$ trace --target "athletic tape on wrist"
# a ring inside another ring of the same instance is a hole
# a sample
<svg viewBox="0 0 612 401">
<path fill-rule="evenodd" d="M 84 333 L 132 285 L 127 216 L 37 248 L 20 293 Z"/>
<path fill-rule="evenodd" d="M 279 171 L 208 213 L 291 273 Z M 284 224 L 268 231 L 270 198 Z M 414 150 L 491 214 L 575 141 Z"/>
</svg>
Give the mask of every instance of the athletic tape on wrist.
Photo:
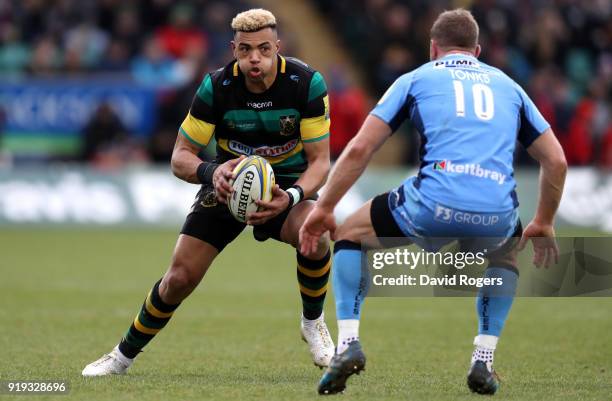
<svg viewBox="0 0 612 401">
<path fill-rule="evenodd" d="M 286 191 L 289 196 L 290 199 L 288 208 L 291 208 L 301 200 L 299 191 L 295 188 L 291 187 Z"/>
<path fill-rule="evenodd" d="M 197 169 L 196 174 L 199 180 L 203 184 L 211 184 L 213 179 L 213 175 L 215 171 L 220 165 L 215 163 L 209 162 L 202 162 Z"/>
<path fill-rule="evenodd" d="M 304 192 L 302 187 L 296 184 L 295 184 L 290 187 L 291 188 L 293 188 L 297 190 L 299 194 L 299 198 L 296 203 L 302 201 L 304 198 Z"/>
</svg>

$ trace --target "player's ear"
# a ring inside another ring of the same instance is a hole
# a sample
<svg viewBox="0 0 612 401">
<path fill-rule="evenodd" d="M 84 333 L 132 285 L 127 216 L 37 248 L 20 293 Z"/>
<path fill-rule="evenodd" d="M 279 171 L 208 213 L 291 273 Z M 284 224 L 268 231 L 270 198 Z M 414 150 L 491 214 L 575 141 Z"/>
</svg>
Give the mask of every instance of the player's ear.
<svg viewBox="0 0 612 401">
<path fill-rule="evenodd" d="M 230 45 L 232 53 L 232 54 L 236 60 L 238 60 L 237 47 L 237 45 L 235 41 L 233 39 L 231 42 L 230 40 Z"/>
<path fill-rule="evenodd" d="M 437 48 L 436 47 L 435 41 L 432 39 L 430 41 L 430 61 L 431 61 L 435 60 L 437 55 L 436 52 Z"/>
<path fill-rule="evenodd" d="M 276 48 L 277 53 L 280 49 L 281 40 L 280 42 L 280 40 L 276 40 L 276 44 L 275 42 Z"/>
<path fill-rule="evenodd" d="M 477 59 L 481 53 L 481 46 L 478 44 L 475 49 L 474 54 Z"/>
</svg>

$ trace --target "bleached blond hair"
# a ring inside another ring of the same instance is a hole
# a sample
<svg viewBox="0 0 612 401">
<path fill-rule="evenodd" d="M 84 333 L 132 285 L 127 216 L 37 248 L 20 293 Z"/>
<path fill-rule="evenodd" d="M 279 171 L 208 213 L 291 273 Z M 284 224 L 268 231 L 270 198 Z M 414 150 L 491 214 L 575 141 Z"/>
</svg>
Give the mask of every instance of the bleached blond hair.
<svg viewBox="0 0 612 401">
<path fill-rule="evenodd" d="M 231 23 L 231 27 L 234 32 L 255 32 L 268 27 L 275 29 L 276 27 L 276 18 L 270 11 L 260 8 L 258 9 L 251 9 L 237 14 L 233 19 Z"/>
</svg>

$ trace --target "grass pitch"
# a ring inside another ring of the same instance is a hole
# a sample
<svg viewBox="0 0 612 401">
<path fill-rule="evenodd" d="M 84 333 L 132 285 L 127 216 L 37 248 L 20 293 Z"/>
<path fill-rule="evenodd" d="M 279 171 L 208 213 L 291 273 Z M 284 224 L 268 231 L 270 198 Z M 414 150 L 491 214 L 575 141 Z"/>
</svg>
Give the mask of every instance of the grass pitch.
<svg viewBox="0 0 612 401">
<path fill-rule="evenodd" d="M 0 230 L 0 380 L 69 380 L 71 387 L 70 394 L 36 399 L 78 400 L 320 400 L 315 388 L 322 372 L 313 366 L 306 347 L 299 338 L 299 296 L 295 279 L 294 250 L 274 242 L 256 243 L 247 232 L 219 257 L 196 292 L 183 303 L 169 324 L 141 354 L 127 376 L 84 380 L 79 374 L 84 366 L 108 351 L 116 344 L 137 312 L 149 288 L 166 270 L 177 233 L 171 231 L 129 230 Z M 366 373 L 352 378 L 342 400 L 482 400 L 467 389 L 465 381 L 476 325 L 473 299 L 369 299 L 365 306 L 361 337 L 368 360 Z M 496 354 L 496 366 L 503 379 L 496 400 L 612 400 L 612 298 L 574 298 L 570 299 L 517 299 Z M 326 310 L 333 337 L 336 333 L 333 298 L 329 296 Z M 0 399 L 20 400 L 33 398 L 1 395 Z"/>
</svg>

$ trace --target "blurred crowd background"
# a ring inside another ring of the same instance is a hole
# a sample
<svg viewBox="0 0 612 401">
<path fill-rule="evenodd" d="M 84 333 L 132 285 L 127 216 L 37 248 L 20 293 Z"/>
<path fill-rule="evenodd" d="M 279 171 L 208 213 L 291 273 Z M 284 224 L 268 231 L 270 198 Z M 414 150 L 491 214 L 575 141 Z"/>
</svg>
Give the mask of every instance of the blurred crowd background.
<svg viewBox="0 0 612 401">
<path fill-rule="evenodd" d="M 355 61 L 366 71 L 370 93 L 380 95 L 400 75 L 419 66 L 429 59 L 429 29 L 440 12 L 451 7 L 464 7 L 471 10 L 480 26 L 481 59 L 503 70 L 526 89 L 563 144 L 569 163 L 573 165 L 600 165 L 612 167 L 612 133 L 611 112 L 612 68 L 612 2 L 608 0 L 471 0 L 457 1 L 339 0 L 333 1 L 317 0 L 320 11 L 333 21 Z M 528 162 L 523 153 L 520 161 Z"/>
<path fill-rule="evenodd" d="M 257 2 L 204 0 L 0 0 L 0 165 L 84 161 L 103 168 L 133 163 L 168 163 L 179 126 L 204 73 L 229 63 L 232 57 L 229 46 L 232 35 L 229 24 L 236 12 L 255 6 Z M 361 73 L 362 82 L 349 85 L 340 66 L 325 72 L 330 92 L 332 112 L 332 153 L 337 156 L 379 96 L 398 76 L 428 61 L 429 28 L 440 11 L 459 6 L 471 9 L 481 27 L 482 60 L 501 68 L 527 90 L 562 141 L 570 164 L 612 167 L 611 83 L 612 79 L 612 3 L 608 0 L 475 0 L 471 1 L 379 0 L 310 0 L 321 18 L 328 24 L 352 59 L 352 66 Z M 303 57 L 291 39 L 291 25 L 308 23 L 297 19 L 279 20 L 281 39 L 288 39 L 282 54 Z M 401 134 L 410 139 L 400 163 L 416 163 L 418 145 L 410 127 L 403 127 Z M 523 154 L 518 162 L 529 163 Z"/>
</svg>

